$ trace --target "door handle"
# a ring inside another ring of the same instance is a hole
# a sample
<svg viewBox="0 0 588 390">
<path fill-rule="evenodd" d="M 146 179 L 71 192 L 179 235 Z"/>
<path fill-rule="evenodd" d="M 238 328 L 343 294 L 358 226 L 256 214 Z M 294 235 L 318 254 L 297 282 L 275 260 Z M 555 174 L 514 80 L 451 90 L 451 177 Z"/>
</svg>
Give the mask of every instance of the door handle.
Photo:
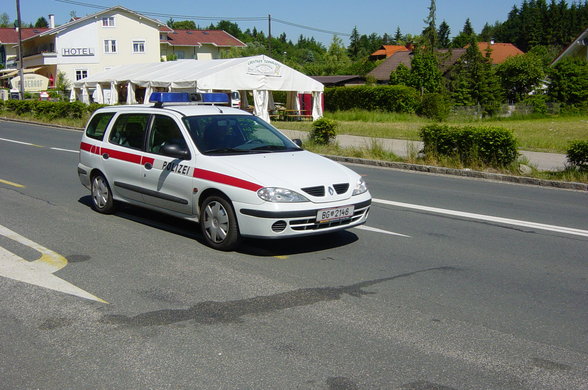
<svg viewBox="0 0 588 390">
<path fill-rule="evenodd" d="M 103 153 L 102 155 L 103 159 L 109 159 L 109 154 L 107 153 Z"/>
<path fill-rule="evenodd" d="M 145 169 L 150 170 L 154 167 L 153 166 L 151 163 L 145 163 L 144 165 Z"/>
</svg>

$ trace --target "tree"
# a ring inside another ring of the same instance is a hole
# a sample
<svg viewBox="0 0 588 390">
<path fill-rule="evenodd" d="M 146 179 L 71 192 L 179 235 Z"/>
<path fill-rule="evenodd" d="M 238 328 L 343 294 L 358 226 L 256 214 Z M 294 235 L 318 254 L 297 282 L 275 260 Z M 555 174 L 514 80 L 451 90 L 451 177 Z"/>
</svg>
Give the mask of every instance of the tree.
<svg viewBox="0 0 588 390">
<path fill-rule="evenodd" d="M 358 31 L 357 26 L 355 26 L 352 31 L 350 38 L 350 43 L 348 47 L 348 51 L 350 58 L 355 59 L 359 58 L 360 48 L 360 36 Z"/>
<path fill-rule="evenodd" d="M 0 27 L 4 28 L 10 26 L 10 19 L 9 15 L 5 12 L 4 11 L 1 15 L 0 13 Z"/>
<path fill-rule="evenodd" d="M 396 32 L 393 39 L 394 44 L 399 45 L 403 43 L 404 38 L 402 34 L 399 25 L 396 30 Z"/>
<path fill-rule="evenodd" d="M 438 40 L 437 34 L 436 19 L 436 4 L 435 0 L 430 0 L 429 12 L 428 16 L 424 21 L 428 26 L 423 30 L 422 35 L 424 39 L 427 49 L 432 52 L 437 48 Z"/>
<path fill-rule="evenodd" d="M 539 56 L 528 52 L 527 54 L 511 57 L 501 64 L 496 67 L 495 71 L 500 80 L 504 92 L 509 102 L 515 103 L 521 101 L 537 88 L 545 77 L 542 60 Z"/>
<path fill-rule="evenodd" d="M 197 28 L 195 22 L 191 20 L 175 21 L 174 20 L 170 18 L 167 23 L 168 27 L 178 30 L 196 30 Z"/>
<path fill-rule="evenodd" d="M 48 21 L 43 17 L 39 17 L 41 18 L 38 18 L 34 26 L 36 28 L 46 28 L 49 26 Z"/>
<path fill-rule="evenodd" d="M 450 27 L 444 19 L 443 21 L 440 25 L 437 33 L 438 37 L 438 46 L 439 48 L 443 48 L 445 49 L 450 47 L 450 34 L 451 32 Z"/>
<path fill-rule="evenodd" d="M 411 86 L 421 93 L 421 96 L 427 93 L 439 92 L 441 90 L 442 80 L 442 74 L 439 67 L 436 55 L 433 51 L 429 50 L 418 49 L 413 56 L 411 63 L 411 76 L 412 82 Z"/>
<path fill-rule="evenodd" d="M 480 105 L 483 111 L 483 115 L 491 115 L 498 111 L 502 98 L 501 90 L 499 80 L 492 70 L 492 66 L 489 58 L 481 53 L 477 45 L 475 38 L 472 38 L 465 53 L 457 62 L 450 74 L 450 78 L 449 87 L 454 103 L 458 105 L 468 106 L 473 105 Z"/>
<path fill-rule="evenodd" d="M 463 48 L 475 37 L 475 33 L 472 26 L 469 18 L 467 18 L 463 28 L 461 32 L 453 39 L 452 43 L 452 47 L 457 48 Z"/>
<path fill-rule="evenodd" d="M 552 67 L 549 72 L 549 85 L 547 94 L 552 100 L 563 103 L 564 105 L 574 107 L 588 106 L 588 61 L 582 58 L 567 58 L 562 60 Z"/>
<path fill-rule="evenodd" d="M 412 87 L 419 91 L 421 96 L 428 93 L 440 92 L 442 88 L 442 74 L 439 67 L 436 55 L 429 50 L 417 49 L 414 53 L 411 63 L 411 69 L 402 64 L 397 67 L 396 71 L 391 73 L 390 80 L 390 84 L 395 85 L 404 85 Z"/>
</svg>

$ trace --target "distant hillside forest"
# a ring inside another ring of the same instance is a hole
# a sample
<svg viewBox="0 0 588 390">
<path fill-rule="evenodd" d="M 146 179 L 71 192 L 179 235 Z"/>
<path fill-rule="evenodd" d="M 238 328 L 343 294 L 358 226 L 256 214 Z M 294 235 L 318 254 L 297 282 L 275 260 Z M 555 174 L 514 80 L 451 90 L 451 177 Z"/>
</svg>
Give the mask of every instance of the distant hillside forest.
<svg viewBox="0 0 588 390">
<path fill-rule="evenodd" d="M 261 54 L 266 54 L 309 75 L 338 75 L 349 74 L 364 75 L 377 66 L 377 62 L 369 60 L 369 55 L 384 45 L 422 44 L 426 25 L 421 35 L 403 34 L 398 26 L 393 34 L 360 34 L 356 27 L 352 30 L 347 48 L 339 37 L 334 36 L 328 47 L 312 38 L 300 35 L 296 41 L 291 40 L 284 34 L 269 39 L 265 33 L 254 28 L 242 31 L 235 22 L 222 21 L 215 25 L 210 25 L 207 29 L 222 29 L 246 43 L 248 48 L 233 49 L 226 54 L 229 58 Z M 588 27 L 588 1 L 568 3 L 564 0 L 524 0 L 520 7 L 513 6 L 506 21 L 492 24 L 487 23 L 480 32 L 475 32 L 468 18 L 460 32 L 453 32 L 445 21 L 441 22 L 437 29 L 437 48 L 455 48 L 467 46 L 473 36 L 479 41 L 490 41 L 512 43 L 522 50 L 526 52 L 537 46 L 545 47 L 554 57 L 576 37 Z M 175 28 L 186 28 L 185 22 L 175 22 L 170 19 L 167 24 Z"/>
</svg>

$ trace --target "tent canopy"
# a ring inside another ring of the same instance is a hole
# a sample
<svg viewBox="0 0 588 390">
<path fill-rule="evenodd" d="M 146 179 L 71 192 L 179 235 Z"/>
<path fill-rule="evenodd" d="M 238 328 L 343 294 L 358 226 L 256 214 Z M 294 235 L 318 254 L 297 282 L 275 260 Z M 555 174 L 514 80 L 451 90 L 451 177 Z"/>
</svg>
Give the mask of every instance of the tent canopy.
<svg viewBox="0 0 588 390">
<path fill-rule="evenodd" d="M 82 96 L 87 95 L 87 89 L 92 88 L 100 90 L 107 85 L 113 86 L 122 85 L 128 86 L 129 90 L 135 86 L 145 88 L 150 92 L 155 88 L 166 88 L 171 91 L 176 90 L 189 90 L 200 91 L 223 90 L 253 91 L 256 108 L 256 113 L 265 119 L 269 120 L 266 101 L 271 100 L 268 96 L 269 91 L 287 91 L 299 93 L 311 93 L 316 100 L 320 99 L 324 88 L 323 84 L 267 56 L 259 56 L 201 61 L 197 60 L 184 60 L 165 62 L 127 65 L 121 65 L 73 83 L 74 88 L 82 91 Z M 322 116 L 322 110 L 319 110 L 318 117 Z"/>
</svg>

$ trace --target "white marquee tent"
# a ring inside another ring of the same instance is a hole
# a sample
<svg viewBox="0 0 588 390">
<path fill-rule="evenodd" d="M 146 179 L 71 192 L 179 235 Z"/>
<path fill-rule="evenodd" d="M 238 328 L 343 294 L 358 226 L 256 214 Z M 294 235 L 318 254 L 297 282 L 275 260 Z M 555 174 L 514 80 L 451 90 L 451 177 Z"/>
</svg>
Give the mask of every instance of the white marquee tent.
<svg viewBox="0 0 588 390">
<path fill-rule="evenodd" d="M 122 86 L 127 89 L 126 104 L 136 104 L 135 88 L 145 88 L 145 101 L 148 102 L 149 95 L 155 90 L 205 92 L 222 90 L 227 91 L 241 91 L 241 95 L 246 96 L 244 91 L 252 91 L 254 103 L 254 113 L 269 122 L 269 109 L 273 104 L 271 91 L 288 91 L 288 108 L 300 109 L 297 94 L 304 93 L 312 94 L 312 118 L 317 119 L 323 116 L 322 103 L 323 84 L 267 56 L 261 55 L 251 57 L 210 60 L 184 60 L 144 64 L 122 65 L 75 82 L 72 89 L 71 100 L 81 100 L 89 104 L 90 100 L 89 90 L 93 89 L 96 103 L 119 104 L 119 91 Z"/>
</svg>

